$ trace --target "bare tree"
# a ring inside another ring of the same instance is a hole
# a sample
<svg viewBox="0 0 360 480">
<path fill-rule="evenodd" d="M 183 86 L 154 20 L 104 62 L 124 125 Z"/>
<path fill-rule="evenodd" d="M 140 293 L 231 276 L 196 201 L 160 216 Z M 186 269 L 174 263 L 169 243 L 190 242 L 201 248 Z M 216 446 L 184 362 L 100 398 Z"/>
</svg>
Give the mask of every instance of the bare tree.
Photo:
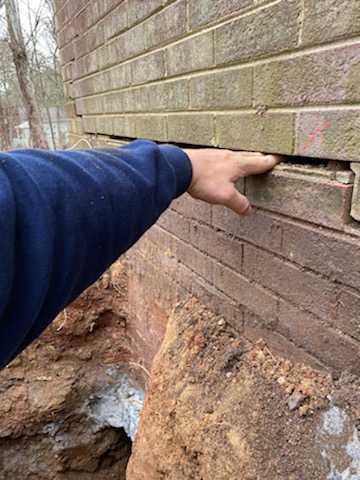
<svg viewBox="0 0 360 480">
<path fill-rule="evenodd" d="M 47 149 L 49 148 L 45 133 L 43 128 L 40 111 L 36 98 L 35 92 L 30 73 L 30 69 L 28 59 L 25 43 L 22 31 L 17 0 L 4 0 L 9 36 L 9 44 L 13 57 L 19 84 L 27 114 L 32 142 L 33 147 Z"/>
<path fill-rule="evenodd" d="M 1 96 L 0 97 L 0 129 L 1 149 L 4 150 L 10 150 L 12 145 L 11 139 L 10 126 L 9 120 L 6 114 L 5 115 L 5 110 Z"/>
</svg>

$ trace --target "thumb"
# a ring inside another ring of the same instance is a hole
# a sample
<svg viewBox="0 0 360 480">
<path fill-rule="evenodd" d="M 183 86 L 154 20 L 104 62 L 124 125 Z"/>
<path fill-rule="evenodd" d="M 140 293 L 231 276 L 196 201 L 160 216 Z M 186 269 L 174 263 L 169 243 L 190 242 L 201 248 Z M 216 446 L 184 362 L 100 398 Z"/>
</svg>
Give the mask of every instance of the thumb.
<svg viewBox="0 0 360 480">
<path fill-rule="evenodd" d="M 225 206 L 231 209 L 236 213 L 240 215 L 249 215 L 251 212 L 251 206 L 248 199 L 243 195 L 238 192 L 234 185 L 224 203 Z"/>
</svg>

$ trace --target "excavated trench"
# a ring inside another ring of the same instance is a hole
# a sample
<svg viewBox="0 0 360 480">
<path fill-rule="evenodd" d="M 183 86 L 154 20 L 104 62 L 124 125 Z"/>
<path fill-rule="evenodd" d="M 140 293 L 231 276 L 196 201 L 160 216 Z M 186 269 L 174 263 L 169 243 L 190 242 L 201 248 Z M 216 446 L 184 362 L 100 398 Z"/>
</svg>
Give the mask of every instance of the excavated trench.
<svg viewBox="0 0 360 480">
<path fill-rule="evenodd" d="M 141 365 L 131 362 L 131 339 L 127 334 L 127 280 L 125 267 L 119 263 L 60 316 L 36 344 L 32 346 L 9 366 L 0 373 L 0 480 L 86 480 L 90 478 L 95 480 L 124 479 L 143 403 L 147 372 Z"/>
</svg>

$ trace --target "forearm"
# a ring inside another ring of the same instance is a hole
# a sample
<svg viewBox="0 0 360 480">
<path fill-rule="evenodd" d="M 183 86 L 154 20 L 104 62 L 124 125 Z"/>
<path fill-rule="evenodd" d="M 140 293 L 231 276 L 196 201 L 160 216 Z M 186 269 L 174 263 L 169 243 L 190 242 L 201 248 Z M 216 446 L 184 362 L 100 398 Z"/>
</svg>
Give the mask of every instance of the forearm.
<svg viewBox="0 0 360 480">
<path fill-rule="evenodd" d="M 192 174 L 190 161 L 182 151 L 173 147 L 159 147 L 151 142 L 135 142 L 125 148 L 108 151 L 62 152 L 22 151 L 0 155 L 0 224 L 2 231 L 0 242 L 0 254 L 4 262 L 0 275 L 0 367 L 39 335 L 59 312 L 93 282 L 154 223 L 175 197 L 183 193 L 189 186 Z"/>
</svg>

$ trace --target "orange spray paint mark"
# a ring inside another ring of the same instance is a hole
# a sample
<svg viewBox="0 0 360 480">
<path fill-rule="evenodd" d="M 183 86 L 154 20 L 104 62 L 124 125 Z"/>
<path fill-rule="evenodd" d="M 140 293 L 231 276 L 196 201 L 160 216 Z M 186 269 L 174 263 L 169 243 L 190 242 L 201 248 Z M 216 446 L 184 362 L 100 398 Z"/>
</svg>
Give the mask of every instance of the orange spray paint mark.
<svg viewBox="0 0 360 480">
<path fill-rule="evenodd" d="M 305 153 L 311 146 L 315 141 L 317 138 L 321 138 L 322 141 L 323 139 L 323 135 L 326 130 L 331 127 L 331 123 L 329 120 L 325 120 L 322 125 L 317 126 L 313 131 L 308 134 L 307 139 L 303 145 L 302 152 Z"/>
</svg>

